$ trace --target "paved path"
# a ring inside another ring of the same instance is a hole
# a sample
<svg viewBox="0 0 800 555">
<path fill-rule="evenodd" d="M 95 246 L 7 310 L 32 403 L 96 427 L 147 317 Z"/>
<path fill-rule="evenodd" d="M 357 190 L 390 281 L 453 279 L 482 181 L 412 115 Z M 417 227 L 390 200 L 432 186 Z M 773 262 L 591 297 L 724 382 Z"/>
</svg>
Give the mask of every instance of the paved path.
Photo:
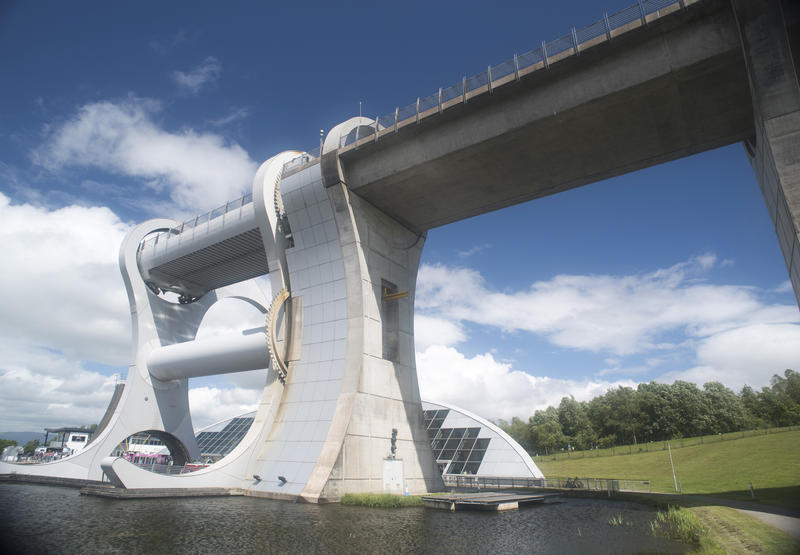
<svg viewBox="0 0 800 555">
<path fill-rule="evenodd" d="M 777 528 L 785 532 L 796 539 L 800 540 L 800 518 L 796 517 L 751 510 L 737 509 L 745 513 Z"/>
</svg>

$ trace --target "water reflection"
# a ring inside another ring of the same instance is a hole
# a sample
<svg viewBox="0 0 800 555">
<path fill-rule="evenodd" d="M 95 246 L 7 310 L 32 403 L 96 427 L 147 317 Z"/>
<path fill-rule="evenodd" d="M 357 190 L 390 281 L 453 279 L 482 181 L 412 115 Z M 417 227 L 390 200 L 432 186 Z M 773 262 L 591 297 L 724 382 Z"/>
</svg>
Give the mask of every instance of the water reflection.
<svg viewBox="0 0 800 555">
<path fill-rule="evenodd" d="M 311 552 L 334 553 L 587 553 L 686 552 L 686 546 L 649 536 L 649 523 L 654 513 L 650 508 L 628 503 L 572 499 L 505 513 L 449 512 L 418 508 L 400 509 L 372 509 L 334 505 L 323 506 L 240 497 L 117 501 L 79 495 L 78 490 L 34 485 L 0 484 L 0 553 L 30 552 L 153 553 L 173 552 L 212 553 L 307 553 Z M 613 527 L 607 522 L 620 514 L 626 525 Z"/>
</svg>

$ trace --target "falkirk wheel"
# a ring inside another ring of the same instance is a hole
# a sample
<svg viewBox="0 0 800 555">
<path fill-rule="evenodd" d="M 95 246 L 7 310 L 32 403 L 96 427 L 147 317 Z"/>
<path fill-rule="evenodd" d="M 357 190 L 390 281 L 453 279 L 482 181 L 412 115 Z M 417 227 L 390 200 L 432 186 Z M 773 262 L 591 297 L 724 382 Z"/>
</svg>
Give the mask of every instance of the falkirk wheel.
<svg viewBox="0 0 800 555">
<path fill-rule="evenodd" d="M 416 274 L 425 235 L 412 232 L 350 193 L 342 181 L 326 182 L 321 161 L 349 133 L 372 122 L 354 117 L 328 133 L 320 159 L 290 150 L 265 161 L 255 176 L 252 192 L 209 213 L 183 223 L 167 219 L 152 219 L 132 229 L 121 244 L 119 262 L 130 304 L 133 333 L 133 358 L 125 385 L 120 386 L 92 442 L 72 456 L 49 463 L 14 469 L 0 468 L 0 472 L 91 482 L 107 480 L 122 488 L 226 488 L 256 495 L 309 500 L 337 499 L 346 492 L 382 492 L 387 471 L 399 478 L 411 494 L 440 490 L 442 483 L 425 429 L 415 366 L 412 318 Z M 233 452 L 209 467 L 184 475 L 156 474 L 109 454 L 132 434 L 147 433 L 162 440 L 178 466 L 199 456 L 188 404 L 188 378 L 268 368 L 254 423 Z M 265 326 L 220 337 L 197 339 L 198 326 L 213 304 L 230 297 L 250 304 L 263 313 Z M 255 288 L 247 282 L 268 274 L 274 296 L 271 302 L 249 296 Z"/>
</svg>

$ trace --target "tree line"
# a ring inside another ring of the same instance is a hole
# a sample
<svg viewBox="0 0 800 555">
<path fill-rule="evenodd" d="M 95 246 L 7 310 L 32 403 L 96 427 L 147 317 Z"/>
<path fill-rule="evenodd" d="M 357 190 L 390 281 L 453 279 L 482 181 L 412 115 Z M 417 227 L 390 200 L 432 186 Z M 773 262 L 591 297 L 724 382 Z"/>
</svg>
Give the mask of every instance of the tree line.
<svg viewBox="0 0 800 555">
<path fill-rule="evenodd" d="M 24 453 L 27 456 L 32 455 L 35 450 L 39 445 L 40 441 L 38 439 L 27 442 L 23 447 Z M 12 440 L 4 439 L 0 438 L 0 454 L 7 446 L 17 446 L 18 444 L 17 440 Z"/>
<path fill-rule="evenodd" d="M 757 391 L 746 385 L 738 395 L 719 382 L 705 383 L 701 389 L 695 384 L 678 380 L 670 385 L 653 382 L 639 384 L 636 389 L 621 386 L 587 402 L 580 402 L 571 397 L 564 397 L 558 406 L 536 411 L 527 421 L 515 417 L 509 422 L 501 420 L 497 423 L 532 455 L 542 455 L 569 449 L 582 450 L 653 441 L 660 441 L 738 431 L 800 424 L 800 373 L 787 368 L 783 376 L 774 375 L 769 386 Z"/>
</svg>

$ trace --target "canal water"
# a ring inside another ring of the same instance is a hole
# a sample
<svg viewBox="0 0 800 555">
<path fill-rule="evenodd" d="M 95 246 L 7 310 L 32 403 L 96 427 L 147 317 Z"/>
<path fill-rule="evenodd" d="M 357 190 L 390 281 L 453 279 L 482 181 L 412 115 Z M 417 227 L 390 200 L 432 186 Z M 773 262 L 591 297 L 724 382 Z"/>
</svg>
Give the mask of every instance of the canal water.
<svg viewBox="0 0 800 555">
<path fill-rule="evenodd" d="M 571 498 L 502 513 L 454 512 L 420 508 L 386 509 L 295 503 L 244 497 L 134 500 L 113 500 L 80 495 L 77 489 L 0 483 L 0 553 L 421 553 L 686 553 L 686 546 L 650 535 L 649 523 L 655 514 L 651 508 L 623 502 Z M 621 518 L 622 525 L 611 525 L 609 521 Z"/>
</svg>

